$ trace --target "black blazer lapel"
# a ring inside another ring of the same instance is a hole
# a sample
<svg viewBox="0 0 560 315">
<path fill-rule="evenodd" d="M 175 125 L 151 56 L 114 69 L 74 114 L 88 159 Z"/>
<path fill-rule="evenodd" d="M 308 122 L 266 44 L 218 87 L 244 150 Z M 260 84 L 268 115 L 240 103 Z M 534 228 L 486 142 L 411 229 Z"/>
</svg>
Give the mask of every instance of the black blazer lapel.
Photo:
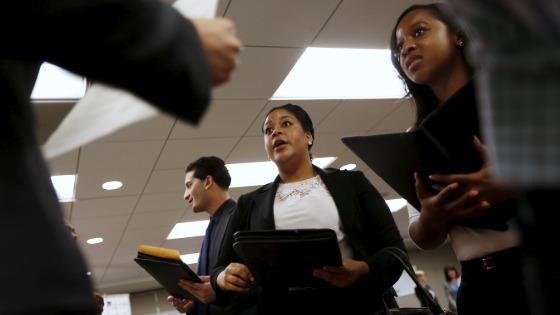
<svg viewBox="0 0 560 315">
<path fill-rule="evenodd" d="M 353 210 L 355 208 L 352 206 L 354 202 L 352 198 L 355 195 L 347 190 L 351 190 L 351 178 L 349 177 L 347 172 L 336 169 L 330 169 L 322 170 L 319 168 L 315 167 L 324 183 L 334 200 L 337 210 L 346 233 L 350 233 L 351 229 L 356 221 Z"/>
<path fill-rule="evenodd" d="M 254 204 L 252 208 L 251 219 L 251 229 L 275 229 L 275 224 L 273 208 L 275 195 L 279 184 L 279 176 L 275 180 L 275 181 L 265 186 L 253 195 L 253 200 Z"/>
</svg>

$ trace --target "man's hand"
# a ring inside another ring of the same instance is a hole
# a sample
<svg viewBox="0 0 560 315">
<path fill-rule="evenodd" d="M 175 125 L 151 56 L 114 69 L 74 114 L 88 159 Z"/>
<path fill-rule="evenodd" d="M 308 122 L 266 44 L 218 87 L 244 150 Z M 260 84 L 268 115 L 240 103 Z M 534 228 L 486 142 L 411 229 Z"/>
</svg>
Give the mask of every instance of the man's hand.
<svg viewBox="0 0 560 315">
<path fill-rule="evenodd" d="M 187 313 L 192 311 L 195 307 L 195 303 L 194 301 L 190 299 L 186 299 L 176 298 L 172 296 L 168 296 L 167 301 L 171 302 L 172 304 L 176 309 L 179 313 Z"/>
<path fill-rule="evenodd" d="M 100 294 L 96 292 L 94 292 L 94 297 L 97 303 L 98 307 L 98 315 L 102 314 L 104 309 L 104 300 L 103 295 Z"/>
<path fill-rule="evenodd" d="M 179 284 L 183 289 L 187 291 L 193 295 L 201 302 L 207 304 L 214 302 L 216 299 L 216 295 L 210 283 L 210 276 L 200 276 L 200 278 L 204 283 L 199 283 L 190 281 L 183 279 L 180 280 Z"/>
</svg>

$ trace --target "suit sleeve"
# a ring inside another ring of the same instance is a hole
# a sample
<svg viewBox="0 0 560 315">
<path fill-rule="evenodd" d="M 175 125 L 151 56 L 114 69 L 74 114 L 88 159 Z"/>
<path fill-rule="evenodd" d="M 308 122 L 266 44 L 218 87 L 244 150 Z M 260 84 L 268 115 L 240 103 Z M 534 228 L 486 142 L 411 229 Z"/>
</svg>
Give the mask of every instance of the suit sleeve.
<svg viewBox="0 0 560 315">
<path fill-rule="evenodd" d="M 153 104 L 192 123 L 198 123 L 210 101 L 211 75 L 198 35 L 192 23 L 171 6 L 159 0 L 91 0 L 86 1 L 66 0 L 17 0 L 3 6 L 0 15 L 0 27 L 4 43 L 0 57 L 47 61 L 88 78 L 126 89 Z"/>
<path fill-rule="evenodd" d="M 361 237 L 359 237 L 360 247 L 362 250 L 363 260 L 369 265 L 370 271 L 370 276 L 367 282 L 370 289 L 380 293 L 384 292 L 392 286 L 401 276 L 403 269 L 402 265 L 391 255 L 380 250 L 389 246 L 394 246 L 406 251 L 403 240 L 389 208 L 382 196 L 369 181 L 362 172 L 354 172 L 353 187 L 359 203 L 358 215 L 361 223 Z"/>
<path fill-rule="evenodd" d="M 233 212 L 231 216 L 224 236 L 215 267 L 212 269 L 210 277 L 211 284 L 216 294 L 216 299 L 215 304 L 225 306 L 231 304 L 233 299 L 238 293 L 231 291 L 222 291 L 217 284 L 217 277 L 230 263 L 235 262 L 241 263 L 241 260 L 233 248 L 234 240 L 234 233 L 240 230 L 245 230 L 246 217 L 243 213 L 247 212 L 243 210 L 247 203 L 247 198 L 243 194 L 238 200 L 236 209 Z"/>
</svg>

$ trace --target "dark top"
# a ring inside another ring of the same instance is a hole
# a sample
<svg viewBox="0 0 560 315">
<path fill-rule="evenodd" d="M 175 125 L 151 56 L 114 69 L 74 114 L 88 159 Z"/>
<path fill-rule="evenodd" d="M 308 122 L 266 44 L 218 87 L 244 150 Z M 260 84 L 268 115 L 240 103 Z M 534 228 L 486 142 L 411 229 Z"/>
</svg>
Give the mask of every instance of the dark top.
<svg viewBox="0 0 560 315">
<path fill-rule="evenodd" d="M 484 145 L 484 139 L 481 137 L 479 125 L 475 87 L 473 81 L 471 80 L 444 103 L 439 106 L 422 121 L 419 128 L 425 128 L 445 146 L 450 152 L 464 152 L 463 148 L 455 148 L 458 146 L 473 146 L 473 139 L 476 135 Z M 504 202 L 493 204 L 491 208 L 483 214 L 474 218 L 464 218 L 456 220 L 455 223 L 466 226 L 504 231 L 508 229 L 507 222 L 514 214 L 516 210 L 514 198 Z M 463 153 L 452 158 L 459 161 L 467 156 Z M 468 160 L 462 162 L 467 165 L 473 161 Z"/>
<path fill-rule="evenodd" d="M 439 303 L 434 290 L 428 285 L 427 285 L 423 288 L 416 286 L 415 289 L 415 294 L 417 297 L 422 307 L 430 307 L 426 298 L 426 294 L 427 294 L 431 295 L 434 300 L 438 303 Z M 426 291 L 423 294 L 422 290 Z"/>
<path fill-rule="evenodd" d="M 405 249 L 404 243 L 390 211 L 384 199 L 360 171 L 343 171 L 336 169 L 323 170 L 315 167 L 333 198 L 339 214 L 343 230 L 354 251 L 353 259 L 365 261 L 369 265 L 370 275 L 366 281 L 357 283 L 346 289 L 338 288 L 291 291 L 284 287 L 267 288 L 263 289 L 256 284 L 252 285 L 249 293 L 239 294 L 217 290 L 218 303 L 237 305 L 258 303 L 258 314 L 371 314 L 383 307 L 381 297 L 401 276 L 403 268 L 390 254 L 379 252 L 383 247 L 394 246 Z M 238 201 L 238 206 L 230 221 L 224 244 L 225 249 L 220 256 L 217 268 L 212 271 L 212 285 L 217 289 L 216 280 L 217 276 L 230 262 L 242 262 L 232 248 L 233 240 L 233 233 L 239 230 L 258 230 L 275 229 L 273 206 L 280 179 L 278 176 L 274 181 L 240 197 Z"/>
<path fill-rule="evenodd" d="M 231 216 L 236 207 L 236 203 L 233 199 L 229 199 L 220 206 L 220 207 L 214 214 L 211 219 L 215 221 L 214 227 L 211 231 L 212 235 L 209 248 L 208 259 L 208 267 L 210 271 L 215 267 L 218 255 L 221 250 L 225 232 Z M 190 315 L 227 314 L 225 310 L 219 305 L 198 303 L 197 308 L 189 313 Z M 202 275 L 201 271 L 201 262 L 202 258 L 200 255 L 196 272 L 200 275 Z"/>
<path fill-rule="evenodd" d="M 2 42 L 0 58 L 0 247 L 4 253 L 0 270 L 0 299 L 3 314 L 40 314 L 96 312 L 97 308 L 85 262 L 75 241 L 70 238 L 63 222 L 62 212 L 44 160 L 35 136 L 35 121 L 30 97 L 41 63 L 47 61 L 89 78 L 128 89 L 163 109 L 193 123 L 199 121 L 209 102 L 211 82 L 210 72 L 194 26 L 169 5 L 157 0 L 92 0 L 86 1 L 64 0 L 20 0 L 1 3 L 0 28 Z"/>
</svg>

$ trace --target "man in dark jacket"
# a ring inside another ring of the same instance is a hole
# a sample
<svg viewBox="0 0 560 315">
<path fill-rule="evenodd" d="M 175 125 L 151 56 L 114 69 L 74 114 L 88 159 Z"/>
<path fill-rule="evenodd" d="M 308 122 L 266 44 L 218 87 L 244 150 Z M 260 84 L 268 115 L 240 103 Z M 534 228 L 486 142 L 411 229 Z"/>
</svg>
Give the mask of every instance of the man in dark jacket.
<svg viewBox="0 0 560 315">
<path fill-rule="evenodd" d="M 206 212 L 210 215 L 210 222 L 206 232 L 199 257 L 197 273 L 204 282 L 201 284 L 182 279 L 180 285 L 199 299 L 200 303 L 189 299 L 180 299 L 169 295 L 168 299 L 179 312 L 199 315 L 224 314 L 225 310 L 219 306 L 208 304 L 216 301 L 216 295 L 209 281 L 209 273 L 216 264 L 217 259 L 230 217 L 236 206 L 236 202 L 230 198 L 228 190 L 231 183 L 231 178 L 228 170 L 223 160 L 213 156 L 200 158 L 188 165 L 186 170 L 184 199 L 191 205 L 195 213 Z"/>
</svg>

